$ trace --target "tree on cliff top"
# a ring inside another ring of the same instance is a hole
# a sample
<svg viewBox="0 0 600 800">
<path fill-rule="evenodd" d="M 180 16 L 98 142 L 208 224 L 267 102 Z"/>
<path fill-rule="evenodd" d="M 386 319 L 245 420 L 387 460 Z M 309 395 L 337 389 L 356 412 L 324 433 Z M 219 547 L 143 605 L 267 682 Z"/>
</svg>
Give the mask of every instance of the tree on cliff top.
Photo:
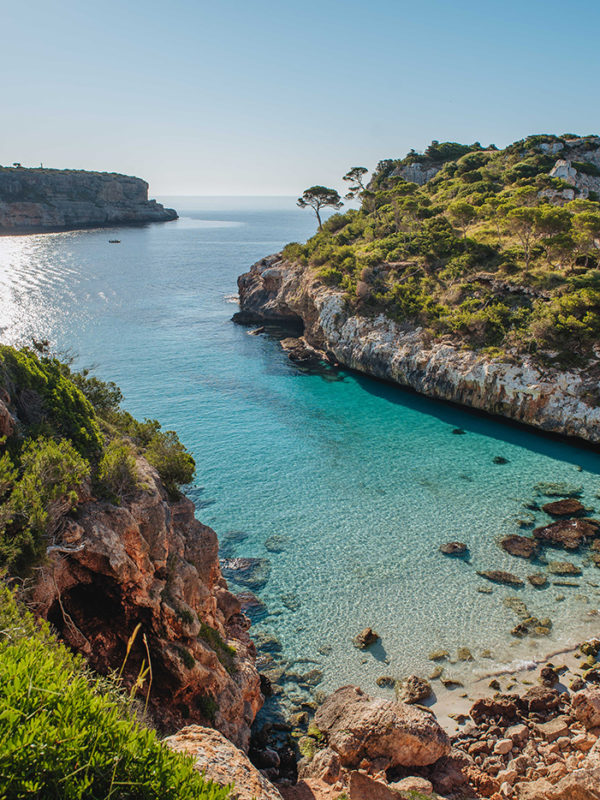
<svg viewBox="0 0 600 800">
<path fill-rule="evenodd" d="M 368 172 L 367 168 L 358 166 L 352 168 L 343 176 L 343 180 L 352 184 L 349 188 L 349 190 L 345 197 L 347 199 L 352 199 L 358 195 L 366 191 L 366 187 L 364 184 L 364 177 Z"/>
<path fill-rule="evenodd" d="M 302 197 L 298 198 L 297 205 L 302 208 L 311 207 L 315 212 L 318 221 L 319 229 L 322 229 L 322 222 L 320 214 L 320 210 L 325 207 L 331 207 L 335 209 L 340 209 L 343 203 L 339 194 L 336 190 L 326 187 L 317 185 L 309 188 L 304 191 Z"/>
</svg>

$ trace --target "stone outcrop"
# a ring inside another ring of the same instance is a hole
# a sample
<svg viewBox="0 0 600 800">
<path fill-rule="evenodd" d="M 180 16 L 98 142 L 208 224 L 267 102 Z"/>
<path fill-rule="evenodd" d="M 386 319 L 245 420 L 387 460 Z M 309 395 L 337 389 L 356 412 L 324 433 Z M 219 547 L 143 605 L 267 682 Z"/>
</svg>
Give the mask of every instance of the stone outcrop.
<svg viewBox="0 0 600 800">
<path fill-rule="evenodd" d="M 450 747 L 448 737 L 432 715 L 406 704 L 370 697 L 357 687 L 347 686 L 339 689 L 327 698 L 317 711 L 314 721 L 317 728 L 327 736 L 329 747 L 338 753 L 341 762 L 345 767 L 358 766 L 363 759 L 380 760 L 384 767 L 403 766 L 421 766 L 433 763 L 449 752 Z"/>
<path fill-rule="evenodd" d="M 241 310 L 233 319 L 243 324 L 272 322 L 289 324 L 303 331 L 305 341 L 333 362 L 379 378 L 394 382 L 431 397 L 450 401 L 498 415 L 545 430 L 600 443 L 600 408 L 589 400 L 585 371 L 574 369 L 567 371 L 537 365 L 528 355 L 521 355 L 517 365 L 463 348 L 449 340 L 429 339 L 421 328 L 397 324 L 382 314 L 375 317 L 360 316 L 348 310 L 342 292 L 324 285 L 303 265 L 286 261 L 280 253 L 264 258 L 238 279 Z"/>
<path fill-rule="evenodd" d="M 165 208 L 154 200 L 148 200 L 148 184 L 140 178 L 113 173 L 90 172 L 81 170 L 69 170 L 14 168 L 0 167 L 0 233 L 42 231 L 175 220 L 178 216 L 175 210 Z"/>
<path fill-rule="evenodd" d="M 249 621 L 240 611 L 240 602 L 228 590 L 219 568 L 217 538 L 215 532 L 195 519 L 193 503 L 186 498 L 170 501 L 155 470 L 141 457 L 137 465 L 143 487 L 134 497 L 118 506 L 88 498 L 79 508 L 76 520 L 67 518 L 48 550 L 48 558 L 38 573 L 31 597 L 36 612 L 50 620 L 68 644 L 84 655 L 92 667 L 102 673 L 120 669 L 125 659 L 127 644 L 137 625 L 141 626 L 122 671 L 127 684 L 133 683 L 149 653 L 153 677 L 148 707 L 158 726 L 171 731 L 190 722 L 213 725 L 239 746 L 248 748 L 250 727 L 262 702 L 259 677 L 254 665 L 255 649 L 248 635 Z"/>
<path fill-rule="evenodd" d="M 443 165 L 424 164 L 417 162 L 416 163 L 408 164 L 398 167 L 391 173 L 391 177 L 400 177 L 409 182 L 415 183 L 419 185 L 424 185 L 439 172 Z"/>
<path fill-rule="evenodd" d="M 191 725 L 184 728 L 164 741 L 171 750 L 192 757 L 194 761 L 194 767 L 207 778 L 221 785 L 235 784 L 230 800 L 281 800 L 281 793 L 251 763 L 248 757 L 216 730 L 195 725 Z"/>
</svg>

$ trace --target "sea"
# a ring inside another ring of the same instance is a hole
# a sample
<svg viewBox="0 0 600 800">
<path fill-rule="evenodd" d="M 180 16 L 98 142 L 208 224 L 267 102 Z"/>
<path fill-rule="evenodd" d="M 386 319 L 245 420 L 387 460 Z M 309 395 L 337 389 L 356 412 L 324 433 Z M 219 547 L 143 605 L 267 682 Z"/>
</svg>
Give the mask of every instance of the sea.
<svg viewBox="0 0 600 800">
<path fill-rule="evenodd" d="M 329 367 L 301 368 L 289 360 L 278 342 L 285 332 L 272 330 L 256 336 L 230 320 L 237 307 L 237 277 L 254 262 L 291 241 L 305 241 L 315 230 L 315 219 L 289 198 L 160 197 L 181 214 L 175 222 L 0 238 L 0 333 L 2 342 L 19 345 L 48 338 L 54 351 L 122 387 L 125 408 L 139 418 L 157 418 L 165 428 L 175 430 L 196 459 L 197 475 L 188 492 L 196 504 L 198 518 L 218 533 L 224 558 L 257 558 L 253 585 L 230 583 L 235 592 L 252 589 L 264 604 L 251 630 L 295 672 L 320 671 L 320 692 L 352 682 L 382 697 L 391 691 L 376 684 L 377 678 L 431 671 L 430 651 L 446 649 L 452 658 L 446 672 L 465 680 L 532 661 L 548 652 L 600 632 L 600 571 L 583 554 L 547 553 L 546 560 L 568 560 L 581 568 L 581 575 L 564 579 L 550 573 L 547 588 L 537 589 L 526 582 L 528 574 L 548 571 L 543 559 L 535 564 L 509 555 L 497 545 L 500 537 L 552 521 L 539 507 L 546 502 L 543 484 L 566 483 L 600 514 L 600 459 L 593 451 L 452 406 L 352 372 Z M 519 620 L 513 609 L 516 596 L 534 617 L 551 619 L 551 636 L 517 638 L 510 633 Z M 522 588 L 491 584 L 477 573 L 489 569 L 508 570 L 526 581 Z M 369 625 L 381 636 L 378 645 L 365 652 L 353 647 L 353 636 Z M 439 553 L 438 546 L 454 539 L 468 544 L 468 558 L 452 558 Z M 457 648 L 469 648 L 474 661 L 458 661 Z"/>
</svg>

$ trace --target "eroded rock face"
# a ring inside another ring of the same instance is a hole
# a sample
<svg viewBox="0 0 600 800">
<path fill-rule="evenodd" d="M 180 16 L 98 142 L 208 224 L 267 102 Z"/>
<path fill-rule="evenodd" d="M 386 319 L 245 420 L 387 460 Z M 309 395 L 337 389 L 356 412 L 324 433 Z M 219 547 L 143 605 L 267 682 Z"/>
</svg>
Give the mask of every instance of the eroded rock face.
<svg viewBox="0 0 600 800">
<path fill-rule="evenodd" d="M 434 718 L 421 710 L 405 704 L 370 697 L 357 687 L 347 686 L 339 689 L 327 698 L 317 711 L 314 721 L 316 726 L 328 736 L 329 747 L 339 754 L 342 765 L 349 767 L 358 766 L 364 757 L 369 760 L 382 759 L 389 766 L 423 766 L 433 763 L 450 751 L 449 738 Z"/>
<path fill-rule="evenodd" d="M 50 620 L 70 646 L 84 654 L 93 668 L 103 673 L 120 668 L 125 656 L 127 642 L 138 623 L 142 624 L 123 672 L 126 682 L 133 683 L 147 654 L 143 636 L 147 639 L 154 676 L 148 705 L 159 727 L 172 730 L 191 722 L 214 725 L 236 744 L 248 748 L 250 726 L 262 702 L 259 677 L 254 665 L 255 648 L 248 635 L 249 621 L 240 611 L 240 603 L 227 589 L 219 568 L 217 535 L 195 519 L 193 503 L 185 498 L 170 502 L 156 473 L 144 459 L 138 459 L 138 472 L 146 489 L 118 507 L 107 502 L 87 501 L 80 508 L 77 520 L 66 521 L 34 586 L 32 599 L 38 613 Z"/>
<path fill-rule="evenodd" d="M 572 701 L 572 705 L 576 718 L 588 729 L 600 726 L 600 688 L 595 686 L 581 690 L 574 695 Z"/>
<path fill-rule="evenodd" d="M 148 200 L 148 184 L 139 178 L 116 174 L 71 170 L 35 169 L 0 167 L 0 232 L 73 228 L 122 223 L 131 223 L 174 220 L 178 214 L 172 209 L 166 209 L 154 200 Z"/>
<path fill-rule="evenodd" d="M 240 323 L 288 322 L 303 331 L 305 341 L 335 362 L 373 376 L 408 386 L 422 394 L 490 412 L 547 430 L 600 443 L 600 408 L 589 403 L 586 387 L 588 380 L 584 372 L 541 368 L 526 354 L 520 354 L 518 364 L 504 362 L 441 340 L 427 340 L 421 328 L 402 327 L 383 315 L 372 318 L 349 314 L 341 291 L 322 285 L 303 265 L 285 261 L 280 253 L 264 258 L 238 279 L 241 311 L 233 318 Z"/>
<path fill-rule="evenodd" d="M 201 773 L 205 773 L 207 778 L 221 785 L 234 784 L 235 788 L 231 796 L 233 800 L 281 800 L 281 794 L 252 764 L 244 753 L 237 748 L 216 730 L 196 725 L 192 725 L 184 728 L 164 741 L 171 750 L 190 756 L 194 759 L 194 767 Z"/>
</svg>

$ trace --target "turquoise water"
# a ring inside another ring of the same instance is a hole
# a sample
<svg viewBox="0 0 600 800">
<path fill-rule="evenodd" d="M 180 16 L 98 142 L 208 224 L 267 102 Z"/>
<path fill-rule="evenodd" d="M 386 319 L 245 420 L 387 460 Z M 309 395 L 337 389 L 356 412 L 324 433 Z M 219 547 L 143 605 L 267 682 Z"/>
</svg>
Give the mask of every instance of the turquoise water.
<svg viewBox="0 0 600 800">
<path fill-rule="evenodd" d="M 252 336 L 231 322 L 237 276 L 262 255 L 278 250 L 287 240 L 303 240 L 314 230 L 311 218 L 286 199 L 230 201 L 186 198 L 171 201 L 182 213 L 178 222 L 154 226 L 0 238 L 0 325 L 4 342 L 21 343 L 31 336 L 50 338 L 58 350 L 76 353 L 78 365 L 95 367 L 98 376 L 116 381 L 124 390 L 126 406 L 133 414 L 158 418 L 166 427 L 176 429 L 197 460 L 197 485 L 191 490 L 201 520 L 215 529 L 229 554 L 269 559 L 269 582 L 258 591 L 269 612 L 255 627 L 280 637 L 285 657 L 323 670 L 323 690 L 353 681 L 376 693 L 375 677 L 428 671 L 427 655 L 432 648 L 469 646 L 477 660 L 467 668 L 476 674 L 538 654 L 585 634 L 598 633 L 597 619 L 588 613 L 599 605 L 600 570 L 586 565 L 578 586 L 513 589 L 495 585 L 491 594 L 482 594 L 476 569 L 507 569 L 523 577 L 542 568 L 505 554 L 496 544 L 498 536 L 516 531 L 538 481 L 566 481 L 583 486 L 583 502 L 600 507 L 598 455 L 438 403 L 384 384 L 343 372 L 305 373 L 288 361 L 274 337 Z M 522 598 L 537 617 L 550 616 L 554 623 L 552 640 L 514 640 L 508 633 L 518 619 L 501 601 L 510 595 Z M 366 655 L 352 647 L 351 637 L 368 624 L 382 636 L 381 646 Z M 470 563 L 439 555 L 438 545 L 454 538 L 469 543 Z M 584 557 L 556 551 L 551 557 L 583 564 Z M 264 541 L 277 534 L 280 553 L 267 551 Z M 549 518 L 537 511 L 530 520 L 540 525 Z M 484 648 L 491 648 L 494 660 L 479 658 Z M 508 464 L 493 464 L 495 455 L 508 459 Z M 459 426 L 467 435 L 452 435 Z M 456 675 L 466 668 L 449 668 Z"/>
</svg>

